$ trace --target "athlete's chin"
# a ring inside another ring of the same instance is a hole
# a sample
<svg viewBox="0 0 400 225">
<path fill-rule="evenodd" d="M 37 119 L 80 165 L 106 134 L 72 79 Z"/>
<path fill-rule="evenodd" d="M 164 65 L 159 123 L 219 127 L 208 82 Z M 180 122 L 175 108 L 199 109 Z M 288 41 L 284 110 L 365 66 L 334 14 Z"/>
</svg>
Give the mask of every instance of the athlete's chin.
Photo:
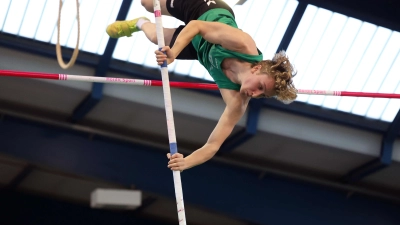
<svg viewBox="0 0 400 225">
<path fill-rule="evenodd" d="M 247 95 L 246 89 L 244 87 L 243 89 L 243 85 L 240 90 L 240 94 L 243 95 Z"/>
<path fill-rule="evenodd" d="M 249 96 L 249 93 L 251 93 L 247 90 L 248 89 L 242 86 L 242 88 L 240 90 L 240 94 L 244 96 Z"/>
</svg>

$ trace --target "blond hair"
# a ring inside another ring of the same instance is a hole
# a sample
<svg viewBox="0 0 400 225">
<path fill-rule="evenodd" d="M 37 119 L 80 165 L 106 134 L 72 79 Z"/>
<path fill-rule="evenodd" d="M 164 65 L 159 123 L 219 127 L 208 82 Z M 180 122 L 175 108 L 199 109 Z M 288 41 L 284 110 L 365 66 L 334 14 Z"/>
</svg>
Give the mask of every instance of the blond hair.
<svg viewBox="0 0 400 225">
<path fill-rule="evenodd" d="M 292 79 L 296 74 L 294 67 L 290 62 L 284 50 L 279 52 L 280 53 L 276 53 L 272 60 L 264 60 L 253 65 L 254 66 L 261 65 L 260 73 L 266 74 L 275 78 L 275 86 L 274 86 L 276 94 L 276 98 L 283 103 L 288 104 L 294 101 L 297 97 L 297 90 L 294 85 Z"/>
</svg>

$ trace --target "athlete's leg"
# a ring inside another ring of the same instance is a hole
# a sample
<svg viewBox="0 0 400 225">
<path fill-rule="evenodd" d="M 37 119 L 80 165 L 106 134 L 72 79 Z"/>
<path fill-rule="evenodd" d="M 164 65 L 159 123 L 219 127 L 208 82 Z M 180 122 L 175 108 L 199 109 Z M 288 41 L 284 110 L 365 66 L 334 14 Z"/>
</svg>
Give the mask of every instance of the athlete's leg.
<svg viewBox="0 0 400 225">
<path fill-rule="evenodd" d="M 144 17 L 140 17 L 133 20 L 121 21 L 117 21 L 107 27 L 107 32 L 110 37 L 117 38 L 125 36 L 131 36 L 132 33 L 142 30 L 150 41 L 155 44 L 158 44 L 157 37 L 156 29 L 156 25 L 150 22 L 150 20 Z M 169 4 L 169 7 L 174 8 L 175 12 L 181 12 L 181 5 L 190 0 L 160 0 L 160 7 L 163 15 L 173 16 L 169 12 L 166 4 Z M 180 26 L 179 28 L 163 28 L 164 37 L 165 45 L 172 47 L 174 43 L 176 38 L 184 26 Z M 196 51 L 190 43 L 177 57 L 177 59 L 197 59 L 197 55 Z M 153 0 L 141 0 L 141 3 L 146 10 L 150 12 L 154 12 Z M 179 19 L 183 21 L 183 18 L 179 18 L 179 13 L 176 16 L 174 13 L 174 17 Z"/>
<path fill-rule="evenodd" d="M 158 44 L 157 37 L 156 28 L 156 24 L 152 23 L 146 17 L 141 17 L 136 19 L 127 21 L 117 21 L 111 24 L 107 27 L 106 31 L 109 36 L 113 38 L 119 38 L 125 36 L 130 37 L 134 32 L 143 31 L 148 39 L 155 44 Z M 176 29 L 174 28 L 163 28 L 164 37 L 165 45 L 169 45 L 171 41 L 173 35 Z"/>
<path fill-rule="evenodd" d="M 158 43 L 156 29 L 156 24 L 149 22 L 142 24 L 141 30 L 145 33 L 145 34 L 148 39 L 153 43 L 157 45 Z M 176 28 L 163 28 L 163 30 L 165 45 L 170 45 L 171 40 Z"/>
</svg>

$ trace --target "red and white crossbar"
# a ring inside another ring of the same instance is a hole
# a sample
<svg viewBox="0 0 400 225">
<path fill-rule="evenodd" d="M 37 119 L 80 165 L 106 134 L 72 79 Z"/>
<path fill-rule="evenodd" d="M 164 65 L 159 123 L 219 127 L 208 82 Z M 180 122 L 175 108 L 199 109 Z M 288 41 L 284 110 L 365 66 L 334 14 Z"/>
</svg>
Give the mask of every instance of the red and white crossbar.
<svg viewBox="0 0 400 225">
<path fill-rule="evenodd" d="M 106 77 L 84 76 L 80 75 L 60 74 L 33 72 L 14 71 L 6 70 L 0 70 L 0 76 L 20 77 L 25 78 L 51 79 L 54 80 L 75 81 L 88 82 L 107 83 L 124 84 L 142 86 L 162 86 L 162 81 L 156 80 L 150 80 L 132 79 L 126 78 Z M 201 83 L 179 82 L 173 82 L 169 82 L 171 87 L 180 88 L 199 89 L 218 90 L 218 88 L 215 84 Z"/>
<path fill-rule="evenodd" d="M 5 76 L 26 78 L 49 79 L 55 80 L 74 81 L 89 82 L 122 84 L 144 86 L 162 86 L 162 81 L 156 80 L 152 80 L 130 79 L 126 78 L 106 77 L 83 76 L 81 75 L 57 74 L 50 73 L 32 72 L 17 71 L 5 70 L 0 70 L 0 76 Z M 400 98 L 400 94 L 388 93 L 359 92 L 338 91 L 322 90 L 312 90 L 298 89 L 298 94 L 318 95 L 335 96 L 363 97 L 380 98 Z M 176 88 L 198 89 L 213 90 L 219 90 L 216 84 L 203 83 L 181 82 L 177 82 L 171 81 L 169 86 Z"/>
</svg>

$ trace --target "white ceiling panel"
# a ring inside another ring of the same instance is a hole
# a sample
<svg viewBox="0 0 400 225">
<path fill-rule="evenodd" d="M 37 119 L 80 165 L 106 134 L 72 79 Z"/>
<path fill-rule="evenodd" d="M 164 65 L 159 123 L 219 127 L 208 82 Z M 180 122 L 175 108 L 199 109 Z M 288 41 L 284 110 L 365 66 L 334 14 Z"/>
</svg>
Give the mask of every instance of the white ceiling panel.
<svg viewBox="0 0 400 225">
<path fill-rule="evenodd" d="M 58 11 L 59 5 L 58 1 L 51 1 L 47 0 L 43 10 L 42 14 L 34 39 L 39 41 L 46 42 L 50 42 L 51 39 L 53 34 L 56 27 L 58 16 Z"/>
<path fill-rule="evenodd" d="M 8 9 L 7 15 L 3 29 L 3 31 L 9 33 L 14 34 L 18 34 L 20 30 L 23 21 L 25 17 L 26 9 L 29 1 L 27 0 L 14 1 L 16 0 L 12 1 Z"/>
<path fill-rule="evenodd" d="M 312 5 L 308 5 L 286 53 L 299 72 L 294 80 L 296 87 L 302 89 L 366 92 L 400 93 L 400 55 L 400 33 L 395 31 Z M 265 59 L 271 59 L 276 51 L 291 19 L 298 5 L 298 0 L 247 0 L 244 4 L 233 6 L 239 28 L 253 36 Z M 57 42 L 57 26 L 59 2 L 47 0 L 5 0 L 0 2 L 0 28 L 2 32 L 53 44 Z M 109 40 L 105 28 L 115 20 L 122 4 L 122 0 L 111 1 L 105 0 L 80 0 L 80 41 L 79 50 L 102 55 Z M 349 97 L 299 95 L 297 101 L 380 120 L 391 122 L 399 110 L 399 100 Z M 149 42 L 143 32 L 138 32 L 129 37 L 119 38 L 112 58 L 157 69 L 154 54 L 157 45 Z M 60 39 L 61 45 L 74 48 L 77 42 L 77 11 L 75 0 L 64 0 L 61 16 L 61 28 Z M 211 77 L 198 61 L 177 61 L 167 67 L 170 72 L 211 81 Z M 144 15 L 154 22 L 154 15 L 143 8 L 139 0 L 133 0 L 126 19 L 133 19 Z M 173 28 L 183 25 L 182 21 L 164 15 L 162 21 L 164 27 Z M 234 0 L 228 4 L 234 4 Z"/>
<path fill-rule="evenodd" d="M 0 29 L 3 30 L 4 23 L 9 11 L 9 7 L 11 2 L 11 0 L 2 0 L 4 1 L 0 1 Z"/>
<path fill-rule="evenodd" d="M 29 1 L 25 15 L 26 18 L 30 18 L 23 20 L 23 21 L 19 34 L 21 36 L 28 38 L 34 38 L 35 35 L 42 15 L 46 1 L 47 0 L 37 0 L 35 1 Z"/>
</svg>

